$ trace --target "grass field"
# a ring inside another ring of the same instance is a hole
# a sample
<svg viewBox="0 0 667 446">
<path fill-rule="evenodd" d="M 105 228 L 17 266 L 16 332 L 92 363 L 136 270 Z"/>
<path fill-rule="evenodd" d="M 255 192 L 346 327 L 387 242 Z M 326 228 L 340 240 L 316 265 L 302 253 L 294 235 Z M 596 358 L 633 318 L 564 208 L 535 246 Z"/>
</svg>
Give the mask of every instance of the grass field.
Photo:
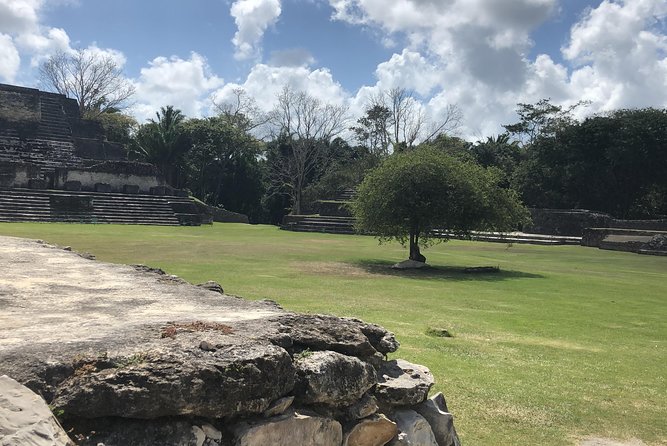
<svg viewBox="0 0 667 446">
<path fill-rule="evenodd" d="M 291 310 L 353 316 L 382 325 L 395 332 L 402 345 L 396 356 L 429 366 L 437 379 L 435 390 L 445 393 L 464 445 L 551 445 L 576 444 L 579 437 L 594 436 L 621 439 L 637 438 L 649 445 L 667 445 L 667 257 L 656 257 L 578 247 L 548 247 L 452 241 L 424 251 L 433 270 L 398 274 L 387 267 L 407 256 L 399 244 L 379 245 L 374 238 L 285 232 L 274 227 L 226 224 L 198 227 L 157 227 L 56 224 L 0 224 L 0 234 L 37 238 L 95 254 L 100 260 L 124 263 L 142 263 L 155 266 L 194 282 L 218 280 L 227 292 L 252 299 L 271 298 Z M 461 272 L 462 266 L 500 266 L 501 273 L 472 275 Z M 438 329 L 447 329 L 454 337 L 433 336 Z"/>
</svg>

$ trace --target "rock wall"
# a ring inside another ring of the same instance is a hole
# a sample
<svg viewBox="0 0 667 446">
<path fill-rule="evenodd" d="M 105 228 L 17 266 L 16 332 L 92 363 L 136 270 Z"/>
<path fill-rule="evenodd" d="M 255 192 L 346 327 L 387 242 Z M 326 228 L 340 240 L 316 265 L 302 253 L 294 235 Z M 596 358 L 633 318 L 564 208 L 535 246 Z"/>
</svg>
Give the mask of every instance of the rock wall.
<svg viewBox="0 0 667 446">
<path fill-rule="evenodd" d="M 3 271 L 3 303 L 7 310 L 3 320 L 12 329 L 0 331 L 0 374 L 7 374 L 45 398 L 74 441 L 84 446 L 159 445 L 292 446 L 296 445 L 331 446 L 413 445 L 446 446 L 459 444 L 443 395 L 427 396 L 435 381 L 427 367 L 386 357 L 400 346 L 393 334 L 379 326 L 348 318 L 287 312 L 271 301 L 254 302 L 223 294 L 221 287 L 209 282 L 199 288 L 153 268 L 103 264 L 53 246 L 0 237 L 0 267 Z M 54 268 L 39 268 L 46 263 Z"/>
<path fill-rule="evenodd" d="M 164 180 L 155 167 L 149 164 L 124 161 L 123 163 L 118 161 L 112 162 L 108 161 L 88 168 L 76 169 L 69 168 L 57 169 L 53 187 L 57 189 L 66 190 L 68 182 L 78 182 L 82 191 L 95 191 L 96 184 L 108 184 L 111 192 L 124 193 L 128 185 L 136 186 L 136 193 L 150 194 L 152 188 L 166 185 Z"/>
<path fill-rule="evenodd" d="M 576 209 L 565 210 L 555 209 L 534 209 L 530 209 L 532 223 L 523 228 L 524 232 L 540 234 L 571 236 L 583 236 L 586 228 L 609 228 L 658 231 L 667 231 L 667 220 L 663 219 L 647 220 L 628 220 L 616 219 L 608 214 L 593 211 Z"/>
</svg>

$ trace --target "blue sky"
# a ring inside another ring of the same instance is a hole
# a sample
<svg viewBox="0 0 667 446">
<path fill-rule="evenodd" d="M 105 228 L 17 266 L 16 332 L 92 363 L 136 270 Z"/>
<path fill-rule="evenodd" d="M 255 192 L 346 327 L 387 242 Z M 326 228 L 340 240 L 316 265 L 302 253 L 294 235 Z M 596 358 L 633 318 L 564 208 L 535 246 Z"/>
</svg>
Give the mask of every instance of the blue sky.
<svg viewBox="0 0 667 446">
<path fill-rule="evenodd" d="M 114 56 L 138 90 L 131 112 L 142 121 L 162 105 L 173 104 L 190 116 L 210 115 L 213 98 L 223 103 L 237 87 L 245 90 L 267 110 L 284 84 L 305 90 L 324 101 L 347 104 L 352 115 L 361 114 L 368 97 L 398 85 L 414 91 L 426 115 L 436 122 L 453 103 L 464 115 L 457 133 L 472 140 L 500 132 L 501 124 L 513 121 L 516 102 L 533 102 L 548 96 L 564 106 L 583 99 L 592 102 L 586 113 L 602 112 L 622 107 L 667 106 L 667 0 L 191 0 L 187 2 L 167 0 L 0 0 L 0 81 L 38 87 L 37 65 L 55 51 L 85 47 Z"/>
</svg>

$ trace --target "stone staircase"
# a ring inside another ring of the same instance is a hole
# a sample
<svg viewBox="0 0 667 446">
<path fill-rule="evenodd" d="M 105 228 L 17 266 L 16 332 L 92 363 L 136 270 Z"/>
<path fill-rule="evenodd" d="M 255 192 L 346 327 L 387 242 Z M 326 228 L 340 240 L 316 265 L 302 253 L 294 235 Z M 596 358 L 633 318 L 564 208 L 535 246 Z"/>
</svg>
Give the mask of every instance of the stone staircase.
<svg viewBox="0 0 667 446">
<path fill-rule="evenodd" d="M 351 217 L 323 216 L 286 216 L 281 229 L 300 232 L 316 232 L 336 234 L 355 234 L 354 223 L 355 219 Z"/>
<path fill-rule="evenodd" d="M 153 225 L 199 225 L 201 220 L 194 203 L 189 197 L 162 196 L 85 192 L 72 192 L 52 190 L 8 189 L 0 191 L 0 222 L 55 222 L 100 223 Z"/>
<path fill-rule="evenodd" d="M 354 218 L 350 217 L 316 216 L 287 216 L 281 228 L 282 229 L 300 232 L 315 232 L 335 234 L 356 234 L 354 227 Z M 506 233 L 473 231 L 471 235 L 471 240 L 504 243 L 528 244 L 541 245 L 579 245 L 582 237 L 568 236 L 557 236 L 537 234 L 530 234 L 519 232 Z M 439 236 L 454 239 L 468 239 L 447 231 L 443 230 L 438 232 Z"/>
<path fill-rule="evenodd" d="M 23 136 L 19 130 L 6 126 L 0 129 L 0 161 L 19 162 L 28 162 L 41 167 L 44 173 L 53 172 L 56 167 L 78 167 L 82 165 L 83 161 L 76 153 L 70 124 L 61 103 L 61 98 L 57 95 L 41 94 L 40 99 L 40 112 L 41 116 L 35 127 Z"/>
</svg>

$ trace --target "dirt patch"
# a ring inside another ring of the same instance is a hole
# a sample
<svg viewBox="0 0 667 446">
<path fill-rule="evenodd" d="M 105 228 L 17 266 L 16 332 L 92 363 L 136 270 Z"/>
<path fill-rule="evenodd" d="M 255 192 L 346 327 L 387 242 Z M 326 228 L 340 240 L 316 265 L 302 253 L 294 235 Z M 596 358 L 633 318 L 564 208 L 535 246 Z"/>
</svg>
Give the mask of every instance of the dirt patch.
<svg viewBox="0 0 667 446">
<path fill-rule="evenodd" d="M 320 275 L 330 275 L 363 278 L 375 277 L 372 273 L 359 266 L 341 262 L 293 262 L 292 266 L 302 272 L 307 274 Z"/>
<path fill-rule="evenodd" d="M 646 446 L 646 444 L 639 439 L 619 440 L 605 438 L 593 437 L 589 437 L 581 440 L 576 444 L 579 446 Z"/>
</svg>

